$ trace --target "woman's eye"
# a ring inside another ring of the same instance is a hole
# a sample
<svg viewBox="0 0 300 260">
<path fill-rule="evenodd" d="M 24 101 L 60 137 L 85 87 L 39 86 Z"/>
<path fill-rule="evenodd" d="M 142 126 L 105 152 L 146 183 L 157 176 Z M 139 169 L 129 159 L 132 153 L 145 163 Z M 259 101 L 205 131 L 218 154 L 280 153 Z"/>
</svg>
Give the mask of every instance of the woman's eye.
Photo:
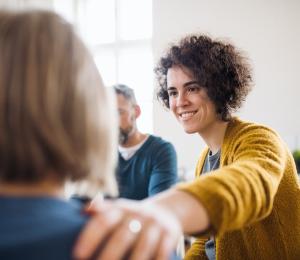
<svg viewBox="0 0 300 260">
<path fill-rule="evenodd" d="M 199 86 L 192 86 L 188 87 L 187 91 L 190 92 L 197 92 L 201 89 L 200 88 Z"/>
<path fill-rule="evenodd" d="M 177 92 L 175 91 L 169 91 L 168 95 L 171 97 L 172 96 L 176 96 L 177 94 Z"/>
</svg>

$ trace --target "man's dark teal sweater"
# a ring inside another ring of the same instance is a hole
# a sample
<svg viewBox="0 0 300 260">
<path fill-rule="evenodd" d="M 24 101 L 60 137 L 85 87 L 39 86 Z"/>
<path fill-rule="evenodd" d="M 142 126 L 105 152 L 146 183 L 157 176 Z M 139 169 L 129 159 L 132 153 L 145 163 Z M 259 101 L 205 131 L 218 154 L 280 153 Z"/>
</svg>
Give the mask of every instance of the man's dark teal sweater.
<svg viewBox="0 0 300 260">
<path fill-rule="evenodd" d="M 137 200 L 141 200 L 147 197 L 155 194 L 167 189 L 177 182 L 177 158 L 175 150 L 172 144 L 163 140 L 162 138 L 150 135 L 146 141 L 133 156 L 128 160 L 124 160 L 124 159 L 119 152 L 119 160 L 117 170 L 117 179 L 120 197 Z"/>
</svg>

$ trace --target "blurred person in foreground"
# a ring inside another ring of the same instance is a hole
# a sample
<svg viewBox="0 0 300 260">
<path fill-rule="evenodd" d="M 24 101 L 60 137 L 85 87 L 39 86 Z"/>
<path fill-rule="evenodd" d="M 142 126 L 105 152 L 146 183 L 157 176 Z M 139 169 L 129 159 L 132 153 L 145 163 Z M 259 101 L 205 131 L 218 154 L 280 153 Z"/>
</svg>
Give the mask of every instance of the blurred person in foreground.
<svg viewBox="0 0 300 260">
<path fill-rule="evenodd" d="M 133 89 L 123 84 L 118 84 L 113 86 L 117 99 L 117 104 L 119 115 L 119 135 L 118 164 L 116 174 L 119 192 L 119 197 L 136 200 L 141 200 L 158 193 L 169 188 L 177 182 L 177 159 L 175 150 L 173 145 L 159 137 L 149 134 L 145 134 L 138 130 L 136 121 L 141 114 L 141 109 L 137 102 Z"/>
<path fill-rule="evenodd" d="M 269 127 L 237 118 L 233 114 L 242 104 L 253 85 L 250 65 L 245 55 L 232 44 L 224 40 L 216 40 L 206 35 L 192 35 L 184 38 L 177 44 L 172 44 L 155 69 L 159 82 L 158 97 L 173 114 L 187 134 L 198 133 L 207 145 L 196 164 L 196 180 L 179 185 L 141 202 L 118 201 L 110 203 L 98 203 L 98 213 L 91 219 L 82 233 L 74 250 L 75 255 L 83 257 L 91 255 L 96 247 L 105 241 L 105 250 L 100 254 L 100 259 L 121 259 L 124 252 L 132 249 L 132 259 L 166 259 L 176 244 L 180 235 L 180 228 L 186 234 L 194 235 L 198 237 L 186 255 L 185 259 L 296 259 L 300 259 L 300 187 L 293 158 L 287 146 L 276 132 Z M 109 208 L 119 210 L 119 216 L 110 222 L 103 212 Z M 132 219 L 138 228 L 132 229 L 124 219 Z M 109 233 L 111 238 L 107 241 L 104 236 Z M 101 231 L 96 230 L 101 225 Z"/>
<path fill-rule="evenodd" d="M 117 126 L 111 103 L 92 58 L 80 39 L 76 36 L 71 25 L 59 16 L 49 11 L 31 11 L 21 12 L 0 10 L 0 183 L 0 259 L 71 259 L 73 246 L 80 231 L 88 219 L 88 215 L 83 213 L 82 205 L 78 202 L 65 200 L 64 185 L 67 181 L 88 187 L 89 191 L 112 190 L 115 186 L 112 176 L 117 140 Z"/>
</svg>

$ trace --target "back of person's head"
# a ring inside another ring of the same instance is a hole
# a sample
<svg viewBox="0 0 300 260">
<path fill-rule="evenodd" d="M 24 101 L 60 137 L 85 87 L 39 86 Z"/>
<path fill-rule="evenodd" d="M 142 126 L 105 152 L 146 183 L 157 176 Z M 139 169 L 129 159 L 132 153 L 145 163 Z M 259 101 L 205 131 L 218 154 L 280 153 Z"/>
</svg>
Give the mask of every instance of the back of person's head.
<svg viewBox="0 0 300 260">
<path fill-rule="evenodd" d="M 11 11 L 0 11 L 0 178 L 0 182 L 9 183 L 35 183 L 48 178 L 49 173 L 60 182 L 68 180 L 89 180 L 95 185 L 106 187 L 112 183 L 111 176 L 107 174 L 112 168 L 114 159 L 117 127 L 112 115 L 110 100 L 93 60 L 85 46 L 74 32 L 72 26 L 57 14 L 49 11 L 31 10 L 23 12 Z"/>
<path fill-rule="evenodd" d="M 174 66 L 179 66 L 188 69 L 199 85 L 205 88 L 209 97 L 215 104 L 217 113 L 219 114 L 221 119 L 226 120 L 230 119 L 230 114 L 239 108 L 250 90 L 252 86 L 252 80 L 251 69 L 248 60 L 240 50 L 230 43 L 224 40 L 215 40 L 207 35 L 200 34 L 198 35 L 191 35 L 183 38 L 178 44 L 174 44 L 169 47 L 165 55 L 160 59 L 155 71 L 158 81 L 157 98 L 169 109 L 169 98 L 167 88 L 167 75 L 168 69 Z"/>
<path fill-rule="evenodd" d="M 134 90 L 128 86 L 124 84 L 116 84 L 112 86 L 114 90 L 117 95 L 122 95 L 123 97 L 134 105 L 138 104 L 137 103 L 135 95 Z"/>
</svg>

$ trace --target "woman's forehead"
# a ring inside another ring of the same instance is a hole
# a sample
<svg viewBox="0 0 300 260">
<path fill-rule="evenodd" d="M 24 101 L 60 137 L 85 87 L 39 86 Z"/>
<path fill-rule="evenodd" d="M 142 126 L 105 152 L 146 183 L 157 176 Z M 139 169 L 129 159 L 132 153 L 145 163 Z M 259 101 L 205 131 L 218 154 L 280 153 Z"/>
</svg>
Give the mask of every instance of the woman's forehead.
<svg viewBox="0 0 300 260">
<path fill-rule="evenodd" d="M 190 81 L 194 81 L 195 79 L 192 73 L 188 68 L 181 66 L 172 66 L 172 67 L 168 69 L 167 76 L 167 83 L 168 87 L 170 86 L 183 84 Z"/>
</svg>

